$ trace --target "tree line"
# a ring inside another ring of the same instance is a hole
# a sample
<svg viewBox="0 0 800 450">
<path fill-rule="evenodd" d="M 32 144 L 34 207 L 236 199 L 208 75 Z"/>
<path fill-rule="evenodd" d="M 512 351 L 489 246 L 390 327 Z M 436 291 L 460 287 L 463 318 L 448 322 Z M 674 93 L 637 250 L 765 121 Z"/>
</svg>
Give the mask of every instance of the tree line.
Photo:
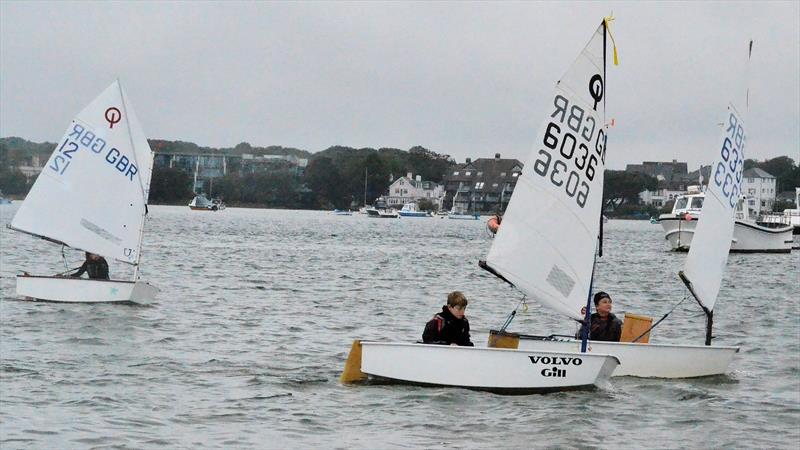
<svg viewBox="0 0 800 450">
<path fill-rule="evenodd" d="M 270 171 L 242 174 L 238 167 L 229 167 L 229 174 L 206 183 L 204 190 L 206 194 L 223 199 L 230 206 L 252 206 L 277 208 L 328 209 L 345 209 L 373 203 L 376 198 L 386 193 L 393 180 L 410 172 L 426 181 L 438 182 L 457 165 L 452 157 L 418 146 L 406 150 L 391 148 L 358 148 L 335 146 L 314 154 L 298 149 L 283 147 L 254 147 L 247 143 L 241 143 L 234 147 L 221 149 L 200 147 L 192 143 L 177 141 L 150 140 L 151 148 L 158 152 L 222 154 L 291 155 L 310 160 L 302 173 L 288 161 L 278 160 L 271 164 Z M 0 138 L 0 189 L 5 195 L 25 196 L 34 179 L 28 181 L 17 166 L 31 164 L 31 155 L 38 154 L 41 163 L 47 160 L 55 147 L 55 143 L 33 143 L 20 138 Z M 604 181 L 604 208 L 623 211 L 632 210 L 652 214 L 658 211 L 645 211 L 639 203 L 638 194 L 645 190 L 656 190 L 659 182 L 651 176 L 623 171 L 606 170 Z M 193 174 L 180 169 L 156 166 L 153 171 L 150 189 L 150 204 L 186 204 L 192 197 Z M 788 190 L 800 185 L 800 168 L 791 157 L 783 156 L 763 161 L 745 160 L 744 169 L 757 167 L 777 177 L 777 191 Z M 793 206 L 778 204 L 780 208 Z"/>
</svg>

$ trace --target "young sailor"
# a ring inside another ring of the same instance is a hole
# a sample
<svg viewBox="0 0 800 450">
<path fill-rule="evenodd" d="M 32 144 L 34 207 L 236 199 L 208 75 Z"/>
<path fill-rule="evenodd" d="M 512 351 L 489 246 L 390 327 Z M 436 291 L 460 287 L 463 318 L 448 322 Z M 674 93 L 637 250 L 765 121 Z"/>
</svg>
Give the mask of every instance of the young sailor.
<svg viewBox="0 0 800 450">
<path fill-rule="evenodd" d="M 442 311 L 436 314 L 426 325 L 423 334 L 423 342 L 427 344 L 454 345 L 465 346 L 475 346 L 470 340 L 468 319 L 465 316 L 465 312 L 468 302 L 464 294 L 458 291 L 454 291 L 449 294 L 447 300 L 447 304 L 442 307 Z"/>
<path fill-rule="evenodd" d="M 610 296 L 605 292 L 601 291 L 596 293 L 593 300 L 595 305 L 596 312 L 591 315 L 589 335 L 589 339 L 595 341 L 610 341 L 619 342 L 621 334 L 622 321 L 611 313 L 612 307 L 612 301 Z M 582 326 L 576 337 L 581 338 L 583 330 Z"/>
<path fill-rule="evenodd" d="M 78 270 L 78 271 L 72 274 L 71 277 L 80 277 L 85 272 L 87 272 L 90 279 L 109 279 L 109 270 L 108 265 L 105 259 L 99 255 L 88 252 L 85 253 L 86 259 L 82 266 Z"/>
</svg>

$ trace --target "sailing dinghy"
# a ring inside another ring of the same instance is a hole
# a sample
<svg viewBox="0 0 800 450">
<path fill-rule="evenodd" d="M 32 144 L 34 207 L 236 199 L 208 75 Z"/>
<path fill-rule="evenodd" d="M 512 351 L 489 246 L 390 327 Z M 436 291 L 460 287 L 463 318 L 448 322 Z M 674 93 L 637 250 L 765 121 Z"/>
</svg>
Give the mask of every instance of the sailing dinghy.
<svg viewBox="0 0 800 450">
<path fill-rule="evenodd" d="M 604 106 L 605 57 L 607 23 L 605 19 L 555 89 L 550 111 L 539 134 L 541 145 L 536 145 L 530 164 L 525 166 L 528 176 L 518 181 L 509 216 L 511 225 L 498 235 L 506 238 L 495 241 L 490 251 L 486 268 L 514 285 L 527 295 L 534 296 L 555 311 L 573 314 L 572 308 L 562 302 L 564 297 L 577 301 L 578 313 L 590 294 L 590 280 L 602 193 L 602 163 L 605 155 Z M 617 357 L 596 352 L 556 351 L 537 349 L 482 348 L 403 343 L 355 341 L 340 380 L 350 382 L 370 377 L 417 384 L 462 387 L 502 393 L 524 393 L 586 388 L 604 384 L 619 364 Z M 538 198 L 542 208 L 525 206 Z M 569 232 L 569 239 L 563 240 L 563 231 Z M 547 239 L 552 246 L 544 245 Z"/>
<path fill-rule="evenodd" d="M 723 133 L 720 138 L 703 208 L 703 220 L 698 222 L 691 247 L 684 268 L 679 275 L 707 316 L 705 345 L 647 344 L 639 338 L 648 337 L 652 326 L 646 327 L 626 338 L 624 327 L 622 339 L 632 342 L 613 342 L 589 341 L 588 351 L 616 355 L 621 363 L 612 375 L 663 378 L 688 378 L 724 374 L 739 348 L 732 346 L 711 346 L 713 311 L 727 259 L 734 228 L 734 214 L 741 190 L 745 137 L 744 122 L 734 106 L 730 104 Z M 518 246 L 534 247 L 535 251 L 522 253 L 519 258 L 551 252 L 567 255 L 576 250 L 572 238 L 566 243 L 556 239 L 555 231 L 539 226 L 541 221 L 527 211 L 541 211 L 542 205 L 548 203 L 545 196 L 528 188 L 533 183 L 545 184 L 529 171 L 520 178 L 524 188 L 517 187 L 489 257 L 489 265 L 496 266 L 497 260 Z M 521 335 L 492 331 L 490 343 L 501 337 L 508 347 L 532 350 L 571 351 L 581 347 L 581 341 L 547 336 Z M 512 275 L 505 277 L 516 283 L 532 283 L 530 296 L 545 301 L 552 298 L 538 292 L 552 285 L 545 280 L 521 279 Z M 581 319 L 579 299 L 569 300 L 560 304 L 570 316 L 577 320 Z M 591 272 L 591 268 L 570 264 L 571 268 L 581 268 L 578 272 L 566 272 L 570 278 L 580 277 Z M 596 228 L 584 236 L 583 247 L 596 235 Z M 599 216 L 599 207 L 594 207 L 595 222 Z M 535 225 L 524 235 L 525 227 L 531 224 Z M 597 202 L 602 195 L 600 191 L 597 198 L 589 198 Z M 533 265 L 539 257 L 530 256 Z M 602 166 L 597 170 L 602 175 Z"/>
<path fill-rule="evenodd" d="M 148 302 L 154 298 L 159 289 L 138 279 L 142 240 L 153 162 L 152 152 L 131 105 L 120 83 L 116 80 L 74 118 L 10 224 L 10 228 L 67 247 L 97 254 L 133 266 L 133 280 L 103 280 L 55 276 L 17 275 L 17 295 L 33 299 L 62 302 Z"/>
</svg>

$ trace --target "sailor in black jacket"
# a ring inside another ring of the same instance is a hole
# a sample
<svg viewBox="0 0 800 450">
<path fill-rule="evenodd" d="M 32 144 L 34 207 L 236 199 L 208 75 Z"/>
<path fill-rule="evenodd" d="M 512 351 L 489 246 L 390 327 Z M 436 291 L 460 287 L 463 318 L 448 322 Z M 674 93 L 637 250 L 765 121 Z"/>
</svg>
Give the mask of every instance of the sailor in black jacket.
<svg viewBox="0 0 800 450">
<path fill-rule="evenodd" d="M 72 274 L 71 277 L 80 277 L 85 272 L 87 272 L 90 279 L 109 279 L 109 268 L 105 259 L 98 255 L 86 251 L 86 259 L 82 266 L 78 270 L 78 271 Z"/>
<path fill-rule="evenodd" d="M 621 334 L 622 321 L 611 313 L 612 305 L 612 301 L 609 295 L 605 292 L 600 291 L 594 297 L 594 301 L 596 312 L 591 315 L 590 320 L 589 339 L 595 341 L 608 341 L 619 342 Z M 576 337 L 581 338 L 583 330 L 582 326 Z"/>
<path fill-rule="evenodd" d="M 454 291 L 448 295 L 447 305 L 444 305 L 441 312 L 436 314 L 426 325 L 423 334 L 423 342 L 427 344 L 470 346 L 474 345 L 470 340 L 469 327 L 469 323 L 464 314 L 468 303 L 466 298 L 460 291 Z"/>
</svg>

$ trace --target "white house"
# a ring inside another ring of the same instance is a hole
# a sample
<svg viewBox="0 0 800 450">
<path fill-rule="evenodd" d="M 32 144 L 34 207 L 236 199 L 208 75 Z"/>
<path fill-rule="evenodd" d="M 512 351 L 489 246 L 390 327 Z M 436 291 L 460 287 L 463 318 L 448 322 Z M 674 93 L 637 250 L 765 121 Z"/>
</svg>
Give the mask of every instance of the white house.
<svg viewBox="0 0 800 450">
<path fill-rule="evenodd" d="M 387 206 L 392 207 L 402 207 L 405 203 L 414 202 L 422 199 L 426 199 L 438 205 L 441 201 L 444 194 L 444 187 L 436 183 L 429 181 L 422 181 L 420 174 L 414 178 L 410 172 L 406 175 L 397 179 L 389 186 L 388 193 L 386 197 Z"/>
<path fill-rule="evenodd" d="M 752 168 L 743 171 L 742 190 L 742 194 L 745 195 L 752 214 L 759 215 L 772 211 L 776 197 L 776 180 L 774 176 L 759 168 Z"/>
</svg>

